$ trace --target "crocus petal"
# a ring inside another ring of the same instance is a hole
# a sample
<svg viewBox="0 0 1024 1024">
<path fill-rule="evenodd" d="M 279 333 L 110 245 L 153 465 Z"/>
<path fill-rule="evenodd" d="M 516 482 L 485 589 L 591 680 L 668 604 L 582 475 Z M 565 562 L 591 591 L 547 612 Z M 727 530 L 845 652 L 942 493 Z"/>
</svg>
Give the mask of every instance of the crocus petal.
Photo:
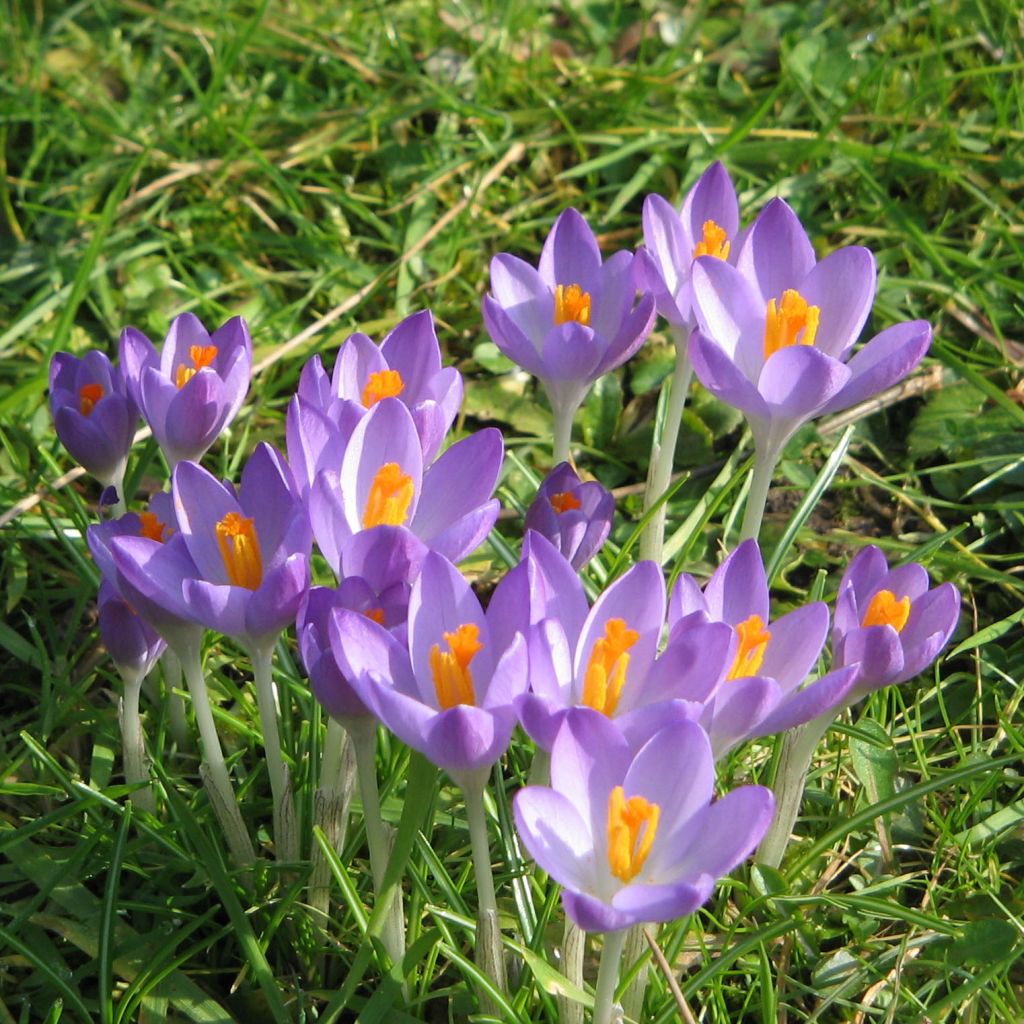
<svg viewBox="0 0 1024 1024">
<path fill-rule="evenodd" d="M 552 290 L 543 280 L 535 268 L 519 258 L 503 253 L 493 257 L 491 264 L 491 285 L 493 296 L 492 304 L 503 310 L 524 338 L 529 340 L 536 349 L 554 321 L 554 302 Z"/>
<path fill-rule="evenodd" d="M 119 361 L 124 377 L 128 392 L 136 406 L 142 407 L 141 389 L 141 380 L 144 372 L 148 367 L 159 368 L 159 356 L 154 346 L 144 334 L 133 327 L 126 327 L 121 333 L 119 347 Z"/>
<path fill-rule="evenodd" d="M 440 349 L 432 312 L 428 309 L 413 314 L 403 319 L 382 341 L 380 350 L 388 365 L 399 372 L 409 396 L 419 396 L 432 378 L 441 371 Z"/>
<path fill-rule="evenodd" d="M 710 738 L 716 760 L 720 760 L 736 744 L 754 733 L 757 726 L 778 703 L 782 696 L 779 684 L 773 679 L 762 677 L 748 677 L 725 683 L 708 704 L 702 722 Z"/>
<path fill-rule="evenodd" d="M 797 424 L 817 414 L 825 404 L 845 386 L 851 375 L 849 368 L 812 346 L 794 345 L 775 352 L 765 363 L 758 382 L 758 390 L 769 408 L 771 417 L 776 420 L 792 420 Z"/>
<path fill-rule="evenodd" d="M 567 286 L 577 283 L 583 291 L 593 293 L 599 282 L 601 258 L 596 238 L 583 216 L 576 209 L 568 208 L 558 216 L 543 246 L 538 269 L 540 277 L 552 292 L 559 285 Z"/>
<path fill-rule="evenodd" d="M 374 676 L 387 681 L 385 688 L 396 690 L 412 698 L 420 697 L 419 685 L 413 674 L 407 651 L 391 633 L 364 615 L 347 608 L 336 608 L 331 611 L 328 622 L 328 634 L 332 652 L 340 671 L 351 683 L 368 705 L 375 706 L 364 695 L 366 689 L 355 685 L 363 677 Z M 431 713 L 436 713 L 436 702 L 430 705 L 417 701 Z M 379 687 L 368 687 L 375 690 Z"/>
<path fill-rule="evenodd" d="M 727 624 L 719 622 L 701 622 L 672 636 L 665 649 L 652 666 L 633 700 L 624 700 L 631 694 L 624 694 L 623 711 L 627 711 L 638 705 L 670 700 L 705 701 L 726 675 L 735 653 L 736 645 L 734 632 Z"/>
<path fill-rule="evenodd" d="M 654 296 L 644 295 L 630 314 L 624 318 L 618 331 L 607 346 L 598 364 L 597 375 L 602 375 L 620 366 L 635 354 L 646 339 L 653 326 L 656 315 Z"/>
<path fill-rule="evenodd" d="M 827 606 L 820 601 L 797 608 L 769 624 L 771 637 L 765 649 L 759 673 L 776 679 L 786 693 L 799 686 L 805 679 L 818 658 L 828 632 L 829 618 Z"/>
<path fill-rule="evenodd" d="M 172 480 L 176 520 L 200 575 L 212 583 L 226 585 L 230 582 L 227 569 L 217 538 L 216 525 L 230 513 L 241 515 L 242 510 L 234 494 L 208 472 L 196 463 L 185 461 L 175 467 Z"/>
<path fill-rule="evenodd" d="M 246 637 L 246 611 L 253 592 L 241 587 L 212 583 L 202 579 L 191 578 L 183 581 L 182 585 L 184 597 L 196 619 L 204 625 L 225 635 L 236 638 Z"/>
<path fill-rule="evenodd" d="M 755 540 L 751 539 L 740 544 L 722 563 L 709 580 L 703 592 L 707 613 L 712 619 L 726 623 L 734 627 L 756 614 L 767 623 L 769 616 L 769 597 L 767 579 L 759 546 Z"/>
<path fill-rule="evenodd" d="M 715 877 L 709 874 L 675 884 L 652 885 L 630 884 L 616 893 L 612 901 L 613 908 L 629 920 L 631 924 L 668 922 L 694 912 L 709 898 L 714 887 Z"/>
<path fill-rule="evenodd" d="M 858 678 L 859 666 L 853 665 L 834 670 L 781 702 L 778 707 L 759 722 L 749 738 L 754 738 L 788 730 L 816 719 L 827 713 L 836 714 L 853 699 Z"/>
<path fill-rule="evenodd" d="M 874 255 L 865 247 L 849 246 L 833 251 L 814 267 L 799 287 L 799 292 L 810 305 L 820 307 L 820 320 L 815 337 L 814 346 L 834 358 L 843 360 L 858 338 L 871 310 L 875 295 L 876 269 Z"/>
<path fill-rule="evenodd" d="M 751 226 L 737 257 L 737 269 L 756 286 L 762 298 L 762 309 L 771 298 L 780 299 L 786 289 L 797 289 L 815 264 L 814 250 L 797 216 L 784 200 L 776 198 L 767 204 Z"/>
<path fill-rule="evenodd" d="M 716 342 L 721 349 L 734 359 L 738 359 L 741 339 L 744 335 L 763 336 L 766 307 L 749 281 L 737 269 L 721 260 L 710 257 L 702 257 L 693 263 L 692 280 L 694 311 L 701 333 Z M 739 367 L 748 379 L 755 381 L 763 356 L 763 344 L 761 358 L 752 358 L 746 361 Z"/>
<path fill-rule="evenodd" d="M 599 273 L 600 283 L 594 301 L 590 324 L 597 334 L 608 339 L 614 338 L 629 313 L 637 290 L 634 268 L 635 256 L 630 252 L 623 250 L 615 253 L 601 265 Z"/>
<path fill-rule="evenodd" d="M 734 185 L 726 168 L 720 161 L 715 161 L 706 170 L 686 195 L 679 214 L 679 219 L 685 232 L 689 235 L 691 248 L 687 255 L 692 259 L 693 248 L 703 237 L 703 224 L 711 219 L 724 230 L 733 247 L 737 246 L 736 234 L 739 228 L 739 207 Z"/>
<path fill-rule="evenodd" d="M 725 351 L 699 331 L 695 331 L 690 338 L 688 350 L 690 359 L 699 380 L 710 392 L 722 401 L 739 409 L 747 414 L 767 419 L 771 414 L 768 404 L 751 381 L 740 370 Z"/>
<path fill-rule="evenodd" d="M 245 630 L 248 637 L 259 638 L 278 633 L 295 620 L 301 601 L 309 588 L 310 578 L 309 558 L 305 553 L 296 553 L 291 555 L 280 565 L 265 575 L 261 585 L 248 600 L 245 616 Z"/>
<path fill-rule="evenodd" d="M 604 345 L 593 329 L 575 321 L 568 321 L 563 324 L 552 326 L 544 338 L 541 351 L 544 366 L 543 379 L 555 382 L 565 381 L 591 383 L 599 374 L 598 369 L 604 349 Z"/>
<path fill-rule="evenodd" d="M 460 704 L 437 714 L 429 723 L 425 732 L 416 742 L 402 737 L 406 742 L 420 750 L 433 762 L 451 773 L 465 773 L 488 767 L 498 760 L 507 749 L 515 719 L 510 712 L 507 718 L 475 706 Z"/>
<path fill-rule="evenodd" d="M 516 793 L 513 804 L 516 827 L 529 854 L 545 872 L 561 885 L 579 889 L 590 886 L 595 876 L 593 844 L 587 824 L 573 805 L 564 795 L 546 787 L 529 786 Z"/>
<path fill-rule="evenodd" d="M 362 395 L 371 375 L 388 369 L 388 364 L 380 348 L 365 334 L 358 332 L 349 336 L 342 346 L 335 364 L 332 380 L 332 392 L 338 397 L 362 403 Z"/>
<path fill-rule="evenodd" d="M 546 365 L 541 354 L 541 347 L 550 324 L 545 322 L 544 333 L 534 337 L 526 335 L 507 312 L 490 295 L 485 295 L 482 301 L 482 313 L 485 326 L 490 336 L 502 353 L 529 373 L 542 379 L 546 372 Z"/>
<path fill-rule="evenodd" d="M 567 889 L 562 892 L 563 908 L 566 914 L 580 929 L 590 932 L 607 932 L 618 931 L 638 923 L 638 919 L 631 913 L 619 910 L 595 897 L 583 892 L 576 892 Z"/>
<path fill-rule="evenodd" d="M 202 323 L 194 313 L 186 312 L 173 319 L 167 333 L 161 353 L 160 371 L 163 377 L 173 380 L 178 366 L 191 367 L 190 350 L 193 346 L 205 347 L 211 343 L 211 338 Z"/>
<path fill-rule="evenodd" d="M 164 428 L 166 451 L 172 462 L 188 459 L 198 460 L 210 447 L 229 417 L 229 409 L 223 381 L 214 371 L 207 369 L 198 371 L 171 399 L 167 406 Z"/>
</svg>

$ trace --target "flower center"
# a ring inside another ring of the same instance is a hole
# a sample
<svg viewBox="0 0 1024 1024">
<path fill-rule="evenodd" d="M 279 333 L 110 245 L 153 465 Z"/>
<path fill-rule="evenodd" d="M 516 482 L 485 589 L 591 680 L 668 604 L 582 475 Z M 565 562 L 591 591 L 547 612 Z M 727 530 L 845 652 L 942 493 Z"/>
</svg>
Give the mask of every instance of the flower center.
<svg viewBox="0 0 1024 1024">
<path fill-rule="evenodd" d="M 623 619 L 613 618 L 606 622 L 604 637 L 598 639 L 595 643 L 585 672 L 582 703 L 610 717 L 616 710 L 626 679 L 630 656 L 627 652 L 639 639 L 639 633 L 627 627 Z"/>
<path fill-rule="evenodd" d="M 783 292 L 782 300 L 777 306 L 775 298 L 768 302 L 764 341 L 764 356 L 766 360 L 778 350 L 795 345 L 813 345 L 820 318 L 820 307 L 809 305 L 797 290 L 788 289 Z"/>
<path fill-rule="evenodd" d="M 571 321 L 578 322 L 587 327 L 590 323 L 592 302 L 590 293 L 586 292 L 577 284 L 572 284 L 568 286 L 558 285 L 555 290 L 555 300 L 554 323 L 558 325 Z"/>
<path fill-rule="evenodd" d="M 370 408 L 382 399 L 388 397 L 397 397 L 402 391 L 405 386 L 399 371 L 388 369 L 371 374 L 367 384 L 361 393 L 361 401 L 365 408 Z"/>
<path fill-rule="evenodd" d="M 363 517 L 363 528 L 368 529 L 378 525 L 388 525 L 397 526 L 405 523 L 414 493 L 414 484 L 411 476 L 402 473 L 398 463 L 384 463 L 375 475 L 370 491 Z"/>
<path fill-rule="evenodd" d="M 475 695 L 472 676 L 469 665 L 472 659 L 484 647 L 479 641 L 479 628 L 475 623 L 462 624 L 453 632 L 446 632 L 442 634 L 449 648 L 449 652 L 442 652 L 439 644 L 433 644 L 430 653 L 430 665 L 437 697 L 441 709 L 446 710 L 460 704 L 475 705 Z"/>
<path fill-rule="evenodd" d="M 732 680 L 756 675 L 761 666 L 768 643 L 772 633 L 765 628 L 765 623 L 757 613 L 737 625 L 736 629 L 739 639 L 738 650 L 729 673 L 726 678 Z"/>
<path fill-rule="evenodd" d="M 79 403 L 80 413 L 84 416 L 90 416 L 96 404 L 104 395 L 104 390 L 101 384 L 95 383 L 89 383 L 81 387 L 79 393 Z"/>
<path fill-rule="evenodd" d="M 139 515 L 140 523 L 140 536 L 162 543 L 164 542 L 171 531 L 169 527 L 159 519 L 155 513 L 146 511 Z"/>
<path fill-rule="evenodd" d="M 251 590 L 256 590 L 262 582 L 262 564 L 259 544 L 255 529 L 253 518 L 243 516 L 236 512 L 228 512 L 216 525 L 216 534 L 219 548 L 231 584 Z"/>
<path fill-rule="evenodd" d="M 723 260 L 727 259 L 729 255 L 731 244 L 728 240 L 726 231 L 713 220 L 709 219 L 704 222 L 702 227 L 703 237 L 694 247 L 692 258 L 695 259 L 701 256 L 709 256 Z"/>
<path fill-rule="evenodd" d="M 612 874 L 628 884 L 642 869 L 656 835 L 660 812 L 659 805 L 651 803 L 641 796 L 633 796 L 626 800 L 622 785 L 616 787 L 610 792 L 608 808 L 608 859 Z"/>
<path fill-rule="evenodd" d="M 367 618 L 373 621 L 380 626 L 384 626 L 385 615 L 382 607 L 364 609 L 363 615 Z"/>
<path fill-rule="evenodd" d="M 195 376 L 200 369 L 210 366 L 215 359 L 218 353 L 217 347 L 213 345 L 204 346 L 192 345 L 189 350 L 189 356 L 194 366 L 188 367 L 183 364 L 178 366 L 176 376 L 176 386 L 180 389 Z"/>
<path fill-rule="evenodd" d="M 567 491 L 553 494 L 550 499 L 550 503 L 554 511 L 559 515 L 571 510 L 578 510 L 581 506 L 581 502 L 572 492 Z"/>
<path fill-rule="evenodd" d="M 907 596 L 897 600 L 893 592 L 884 589 L 879 591 L 872 597 L 862 621 L 862 627 L 881 625 L 888 625 L 894 628 L 897 633 L 901 633 L 908 620 L 911 609 L 911 599 Z"/>
</svg>

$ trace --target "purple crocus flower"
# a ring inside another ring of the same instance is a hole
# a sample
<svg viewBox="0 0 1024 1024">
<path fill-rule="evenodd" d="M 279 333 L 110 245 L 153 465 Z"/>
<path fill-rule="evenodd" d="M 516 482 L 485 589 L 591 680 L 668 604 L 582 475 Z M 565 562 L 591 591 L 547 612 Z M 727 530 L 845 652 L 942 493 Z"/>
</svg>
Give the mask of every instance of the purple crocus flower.
<svg viewBox="0 0 1024 1024">
<path fill-rule="evenodd" d="M 405 318 L 377 345 L 365 334 L 357 333 L 350 336 L 342 346 L 331 379 L 327 376 L 319 356 L 314 356 L 303 370 L 297 392 L 299 399 L 322 412 L 333 422 L 342 424 L 355 408 L 362 410 L 370 409 L 385 397 L 397 397 L 411 412 L 421 442 L 424 460 L 430 462 L 436 455 L 459 410 L 463 393 L 462 375 L 453 367 L 442 367 L 440 348 L 431 311 L 425 310 Z"/>
<path fill-rule="evenodd" d="M 633 307 L 637 284 L 635 256 L 622 250 L 602 262 L 597 240 L 581 213 L 569 208 L 559 216 L 545 242 L 537 269 L 507 252 L 496 255 L 491 264 L 492 294 L 483 298 L 483 318 L 493 341 L 507 356 L 543 382 L 555 417 L 555 453 L 558 461 L 567 458 L 572 419 L 593 381 L 621 364 L 638 349 L 654 324 L 654 296 L 646 295 Z"/>
<path fill-rule="evenodd" d="M 129 394 L 122 374 L 103 352 L 92 350 L 80 359 L 66 352 L 57 352 L 51 361 L 49 379 L 51 409 L 57 434 L 67 451 L 94 477 L 106 486 L 114 485 L 119 491 L 139 415 L 138 407 Z"/>
<path fill-rule="evenodd" d="M 133 327 L 126 328 L 121 334 L 120 357 L 128 388 L 172 467 L 182 460 L 199 460 L 238 411 L 248 390 L 252 364 L 252 343 L 245 321 L 239 317 L 230 319 L 211 336 L 194 314 L 186 313 L 173 319 L 160 355 L 145 335 Z"/>
<path fill-rule="evenodd" d="M 921 361 L 931 341 L 931 326 L 923 321 L 901 323 L 885 329 L 850 359 L 851 351 L 870 313 L 875 291 L 876 273 L 874 256 L 864 247 L 843 247 L 816 263 L 812 245 L 790 206 L 776 198 L 762 211 L 745 237 L 734 267 L 720 259 L 700 257 L 692 270 L 693 303 L 699 330 L 691 338 L 688 351 L 698 378 L 716 397 L 746 413 L 760 458 L 774 465 L 785 443 L 803 423 L 823 413 L 839 411 L 901 380 Z"/>
<path fill-rule="evenodd" d="M 569 463 L 563 462 L 554 468 L 540 485 L 535 499 L 526 513 L 524 529 L 537 531 L 552 543 L 578 571 L 593 557 L 603 544 L 610 532 L 615 505 L 612 493 L 597 481 L 581 482 L 576 472 Z"/>
<path fill-rule="evenodd" d="M 840 666 L 807 686 L 802 686 L 817 663 L 829 626 L 828 608 L 816 601 L 770 621 L 768 584 L 758 543 L 750 539 L 737 547 L 716 570 L 702 591 L 694 580 L 685 573 L 678 578 L 669 602 L 669 648 L 695 626 L 711 622 L 725 623 L 735 632 L 736 642 L 730 666 L 712 694 L 705 701 L 700 717 L 718 758 L 744 740 L 786 730 L 815 719 L 831 709 L 841 707 L 856 682 L 857 665 Z"/>
<path fill-rule="evenodd" d="M 318 473 L 309 498 L 310 517 L 318 546 L 341 579 L 346 547 L 359 532 L 381 525 L 405 526 L 427 546 L 455 562 L 482 543 L 498 515 L 499 505 L 491 496 L 499 474 L 503 455 L 501 432 L 494 428 L 484 429 L 452 445 L 430 465 L 425 465 L 419 436 L 411 412 L 397 398 L 384 398 L 358 421 L 346 445 L 331 445 L 323 461 L 328 467 Z"/>
<path fill-rule="evenodd" d="M 645 199 L 642 216 L 645 245 L 637 253 L 643 286 L 654 295 L 658 313 L 674 327 L 689 330 L 694 326 L 691 290 L 691 271 L 695 258 L 707 256 L 734 262 L 738 252 L 739 210 L 737 196 L 730 176 L 722 163 L 716 161 L 701 176 L 687 194 L 679 211 L 659 195 L 651 194 Z"/>
<path fill-rule="evenodd" d="M 551 749 L 551 787 L 531 786 L 519 791 L 514 800 L 515 825 L 529 853 L 544 871 L 564 887 L 562 898 L 566 913 L 582 930 L 615 932 L 636 924 L 671 921 L 694 911 L 708 899 L 715 884 L 753 851 L 771 821 L 775 802 L 768 788 L 746 785 L 714 801 L 714 760 L 707 737 L 697 724 L 685 722 L 668 725 L 635 751 L 606 717 L 584 708 L 569 713 Z"/>
<path fill-rule="evenodd" d="M 113 583 L 104 580 L 100 584 L 98 602 L 98 620 L 101 639 L 122 677 L 143 679 L 151 670 L 166 648 L 166 643 L 124 600 Z"/>
<path fill-rule="evenodd" d="M 910 563 L 890 570 L 881 548 L 869 544 L 852 560 L 841 581 L 837 595 L 832 644 L 835 666 L 859 663 L 860 669 L 856 685 L 847 699 L 850 703 L 885 685 L 900 683 L 917 675 L 931 663 L 948 641 L 958 622 L 961 598 L 953 584 L 947 582 L 929 590 L 929 575 L 921 565 Z"/>
<path fill-rule="evenodd" d="M 408 609 L 412 582 L 419 574 L 427 549 L 414 535 L 402 527 L 379 526 L 356 535 L 347 550 L 344 577 L 337 588 L 315 587 L 310 590 L 299 611 L 297 629 L 300 653 L 309 676 L 313 693 L 331 716 L 341 720 L 370 713 L 345 677 L 333 655 L 329 639 L 329 621 L 335 609 L 346 608 L 363 615 L 390 631 L 400 643 L 406 643 Z"/>
<path fill-rule="evenodd" d="M 411 592 L 406 644 L 366 615 L 345 608 L 334 610 L 329 623 L 330 639 L 338 665 L 365 703 L 399 738 L 459 779 L 492 765 L 506 749 L 515 723 L 514 699 L 526 686 L 526 647 L 522 637 L 514 634 L 505 620 L 483 610 L 468 583 L 453 565 L 435 552 L 429 552 Z"/>
</svg>

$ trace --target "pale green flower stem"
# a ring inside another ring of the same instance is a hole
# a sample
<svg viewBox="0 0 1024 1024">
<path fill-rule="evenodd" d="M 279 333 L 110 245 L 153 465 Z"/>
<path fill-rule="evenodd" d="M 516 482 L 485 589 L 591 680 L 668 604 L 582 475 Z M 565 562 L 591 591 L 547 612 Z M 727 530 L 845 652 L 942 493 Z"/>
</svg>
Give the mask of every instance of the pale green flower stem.
<svg viewBox="0 0 1024 1024">
<path fill-rule="evenodd" d="M 563 931 L 562 950 L 562 972 L 568 981 L 579 989 L 583 990 L 583 974 L 585 950 L 585 934 L 570 918 L 566 917 Z M 565 995 L 557 995 L 560 1024 L 584 1024 L 584 1008 L 581 1003 Z"/>
<path fill-rule="evenodd" d="M 606 933 L 604 937 L 604 943 L 601 955 L 595 997 L 593 1024 L 612 1024 L 615 1009 L 614 998 L 618 980 L 623 950 L 627 933 L 626 929 L 614 932 Z"/>
<path fill-rule="evenodd" d="M 649 960 L 645 958 L 623 996 L 623 1008 L 625 1016 L 629 1019 L 639 1020 L 642 1011 L 649 973 Z M 627 971 L 646 954 L 648 947 L 642 924 L 628 929 L 622 961 Z"/>
<path fill-rule="evenodd" d="M 574 405 L 570 408 L 564 408 L 562 403 L 551 402 L 554 416 L 553 435 L 553 461 L 555 465 L 571 460 L 571 436 L 573 421 L 579 404 Z"/>
<path fill-rule="evenodd" d="M 811 761 L 817 746 L 835 717 L 835 711 L 830 711 L 820 717 L 804 725 L 791 730 L 785 735 L 774 788 L 776 799 L 776 811 L 772 822 L 754 857 L 758 863 L 774 868 L 779 866 L 785 853 L 798 814 Z"/>
<path fill-rule="evenodd" d="M 778 445 L 765 451 L 755 449 L 755 458 L 750 487 L 748 492 L 741 531 L 740 541 L 758 538 L 769 491 L 775 470 L 782 453 L 782 446 Z"/>
<path fill-rule="evenodd" d="M 489 774 L 488 768 L 454 776 L 464 793 L 477 891 L 478 911 L 476 954 L 477 965 L 493 982 L 496 989 L 504 995 L 508 992 L 494 882 L 492 873 L 490 849 L 484 805 L 484 791 Z"/>
<path fill-rule="evenodd" d="M 113 487 L 117 495 L 117 501 L 109 508 L 108 517 L 114 519 L 119 518 L 127 513 L 127 506 L 124 491 L 124 481 L 127 465 L 127 459 L 121 461 L 108 480 L 102 482 L 107 486 Z"/>
<path fill-rule="evenodd" d="M 195 717 L 200 734 L 202 753 L 201 773 L 214 810 L 224 832 L 229 849 L 239 867 L 248 867 L 256 860 L 253 846 L 237 804 L 215 725 L 201 662 L 199 640 L 179 648 L 177 652 L 192 700 Z"/>
<path fill-rule="evenodd" d="M 328 721 L 321 761 L 320 780 L 315 797 L 315 824 L 320 827 L 339 855 L 344 845 L 347 828 L 348 811 L 354 780 L 355 765 L 351 742 L 347 733 L 340 723 L 331 717 Z M 329 863 L 319 843 L 314 843 L 312 851 L 312 866 L 309 887 L 309 902 L 321 921 L 326 921 L 328 916 L 331 872 Z"/>
<path fill-rule="evenodd" d="M 253 642 L 248 649 L 253 666 L 259 715 L 273 800 L 273 826 L 277 860 L 294 863 L 299 859 L 297 826 L 290 774 L 283 758 L 278 729 L 278 716 L 272 678 L 272 657 L 276 636 L 261 642 Z"/>
<path fill-rule="evenodd" d="M 689 331 L 684 327 L 672 326 L 676 357 L 673 373 L 663 384 L 664 399 L 658 403 L 664 406 L 664 415 L 661 421 L 661 429 L 654 437 L 644 499 L 643 512 L 647 513 L 669 487 L 682 416 L 693 372 L 687 350 Z M 640 538 L 639 558 L 661 562 L 667 508 L 663 503 L 648 522 Z"/>
<path fill-rule="evenodd" d="M 139 809 L 155 814 L 155 804 L 145 760 L 145 754 L 139 710 L 139 700 L 144 674 L 140 671 L 117 665 L 124 687 L 124 693 L 120 703 L 119 715 L 122 738 L 124 771 L 126 782 L 130 784 L 146 783 L 145 787 L 137 790 L 131 794 L 131 801 Z"/>
<path fill-rule="evenodd" d="M 357 777 L 363 809 L 363 816 L 374 886 L 375 898 L 381 892 L 390 856 L 391 845 L 382 816 L 376 772 L 377 722 L 370 715 L 346 719 L 344 725 L 351 739 L 355 755 Z M 401 964 L 405 954 L 405 926 L 400 887 L 396 889 L 392 904 L 385 913 L 385 922 L 381 937 L 385 949 L 394 964 Z"/>
<path fill-rule="evenodd" d="M 189 748 L 191 744 L 191 737 L 189 732 L 185 705 L 180 693 L 174 692 L 182 687 L 182 669 L 180 661 L 176 653 L 168 646 L 161 657 L 164 688 L 167 704 L 170 730 L 180 752 Z"/>
</svg>

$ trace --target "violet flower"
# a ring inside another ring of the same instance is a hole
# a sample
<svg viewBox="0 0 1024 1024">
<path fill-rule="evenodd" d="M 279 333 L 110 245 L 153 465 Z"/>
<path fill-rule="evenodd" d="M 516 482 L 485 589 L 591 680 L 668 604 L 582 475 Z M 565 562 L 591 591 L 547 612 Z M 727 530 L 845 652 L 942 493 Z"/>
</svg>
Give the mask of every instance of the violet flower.
<svg viewBox="0 0 1024 1024">
<path fill-rule="evenodd" d="M 653 296 L 646 295 L 633 307 L 637 284 L 634 254 L 620 250 L 603 263 L 596 238 L 582 215 L 570 207 L 559 216 L 545 242 L 537 269 L 512 254 L 500 253 L 491 262 L 492 294 L 483 298 L 483 317 L 489 334 L 504 354 L 543 382 L 555 420 L 555 461 L 567 461 L 573 416 L 593 382 L 628 359 L 643 342 L 652 327 L 655 313 Z"/>
<path fill-rule="evenodd" d="M 98 600 L 98 619 L 100 638 L 123 678 L 136 676 L 141 680 L 151 671 L 166 648 L 166 643 L 130 606 L 121 596 L 114 584 L 104 579 L 100 584 Z"/>
<path fill-rule="evenodd" d="M 566 914 L 584 931 L 616 932 L 636 924 L 670 921 L 697 910 L 709 897 L 716 882 L 751 853 L 770 823 L 773 810 L 772 792 L 761 786 L 743 786 L 714 801 L 714 760 L 706 734 L 695 723 L 683 722 L 666 726 L 635 752 L 610 720 L 584 707 L 569 712 L 552 748 L 550 787 L 531 786 L 519 791 L 514 800 L 515 825 L 526 847 L 539 866 L 564 887 L 562 898 Z"/>
<path fill-rule="evenodd" d="M 193 313 L 185 313 L 173 319 L 160 355 L 145 335 L 133 327 L 126 328 L 121 335 L 120 358 L 129 391 L 141 410 L 171 467 L 184 460 L 200 460 L 227 424 L 234 418 L 248 391 L 252 362 L 252 343 L 245 321 L 238 316 L 229 320 L 211 336 Z"/>
<path fill-rule="evenodd" d="M 349 414 L 342 404 L 349 402 L 362 409 L 369 409 L 386 396 L 398 398 L 411 412 L 421 442 L 424 460 L 430 462 L 436 455 L 459 410 L 463 393 L 462 376 L 455 367 L 442 367 L 440 349 L 432 313 L 426 309 L 403 319 L 378 346 L 364 333 L 350 335 L 341 348 L 332 376 L 329 380 L 319 356 L 314 356 L 302 371 L 297 396 L 335 421 L 342 421 Z"/>
<path fill-rule="evenodd" d="M 743 532 L 745 539 L 756 534 L 772 474 L 786 442 L 802 424 L 821 414 L 842 410 L 901 380 L 921 361 L 931 341 L 931 326 L 924 321 L 901 322 L 882 331 L 850 359 L 850 353 L 870 313 L 875 291 L 876 270 L 873 256 L 865 247 L 843 247 L 816 263 L 810 241 L 789 205 L 777 198 L 765 208 L 746 234 L 734 267 L 719 259 L 699 257 L 692 271 L 693 303 L 699 329 L 691 338 L 688 351 L 699 379 L 715 396 L 745 413 L 755 441 L 757 461 Z"/>
<path fill-rule="evenodd" d="M 57 435 L 66 449 L 88 472 L 105 486 L 114 486 L 121 501 L 122 481 L 139 414 L 137 406 L 130 396 L 120 369 L 114 366 L 104 353 L 93 350 L 80 359 L 66 352 L 57 352 L 51 361 L 49 379 L 51 409 Z"/>
<path fill-rule="evenodd" d="M 428 547 L 457 562 L 482 542 L 496 519 L 500 505 L 491 496 L 499 474 L 503 455 L 501 432 L 494 428 L 484 429 L 450 446 L 432 463 L 426 466 L 412 414 L 397 398 L 384 398 L 359 420 L 345 446 L 330 444 L 323 469 L 318 473 L 309 498 L 310 517 L 317 544 L 339 577 L 348 574 L 342 570 L 347 546 L 358 533 L 380 525 L 405 526 Z"/>
<path fill-rule="evenodd" d="M 841 581 L 837 596 L 832 641 L 834 665 L 860 664 L 856 686 L 847 698 L 850 703 L 885 685 L 901 683 L 917 675 L 931 663 L 948 641 L 958 622 L 961 598 L 955 586 L 947 581 L 930 590 L 928 574 L 921 565 L 910 563 L 890 570 L 881 548 L 869 544 L 851 561 Z"/>
<path fill-rule="evenodd" d="M 524 529 L 537 531 L 553 544 L 578 572 L 602 547 L 610 531 L 615 508 L 614 497 L 598 480 L 582 482 L 572 466 L 563 462 L 554 468 L 542 482 L 525 518 Z"/>
</svg>

